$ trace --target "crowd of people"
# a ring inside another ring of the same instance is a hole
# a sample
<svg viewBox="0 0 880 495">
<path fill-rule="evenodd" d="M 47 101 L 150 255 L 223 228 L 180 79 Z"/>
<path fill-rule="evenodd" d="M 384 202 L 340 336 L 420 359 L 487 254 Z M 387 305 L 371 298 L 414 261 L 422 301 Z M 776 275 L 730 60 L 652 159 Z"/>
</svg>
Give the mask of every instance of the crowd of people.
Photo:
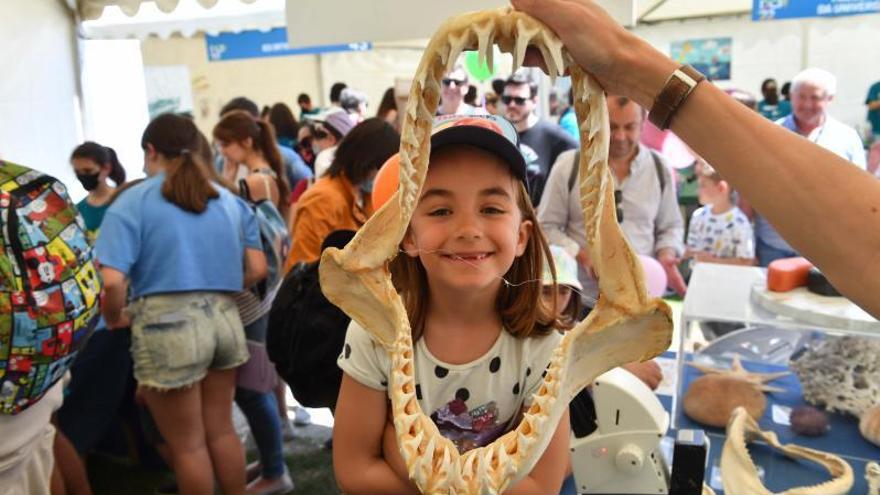
<svg viewBox="0 0 880 495">
<path fill-rule="evenodd" d="M 287 493 L 294 485 L 284 460 L 283 441 L 292 437 L 283 383 L 266 350 L 270 310 L 287 274 L 298 264 L 316 264 L 329 239 L 341 231 L 357 231 L 377 209 L 372 197 L 375 176 L 399 149 L 400 108 L 391 87 L 372 116 L 364 93 L 338 82 L 331 87 L 329 108 L 316 108 L 308 94 L 298 95 L 299 118 L 284 102 L 260 108 L 248 97 L 233 98 L 221 111 L 209 140 L 187 116 L 164 114 L 152 120 L 141 137 L 146 178 L 128 182 L 114 150 L 88 141 L 71 152 L 71 165 L 88 195 L 77 206 L 95 250 L 103 283 L 102 320 L 72 366 L 66 396 L 53 421 L 57 426 L 53 493 L 90 493 L 81 458 L 98 446 L 126 404 L 135 404 L 142 433 L 174 473 L 178 493 Z M 487 444 L 511 428 L 534 391 L 560 335 L 591 310 L 599 293 L 587 248 L 577 185 L 579 129 L 571 106 L 562 103 L 549 119 L 539 112 L 538 83 L 521 71 L 497 82 L 480 98 L 461 65 L 445 75 L 432 141 L 447 132 L 450 122 L 485 135 L 481 143 L 446 137 L 432 155 L 425 187 L 393 270 L 420 347 L 416 355 L 419 400 L 443 433 L 463 450 Z M 813 236 L 790 227 L 791 212 L 773 206 L 775 189 L 759 190 L 690 124 L 692 115 L 676 128 L 691 146 L 701 207 L 685 220 L 678 202 L 679 176 L 661 151 L 643 144 L 649 103 L 642 88 L 605 79 L 610 127 L 609 165 L 613 175 L 618 222 L 636 253 L 657 260 L 667 275 L 669 289 L 683 296 L 688 288 L 680 268 L 695 263 L 760 264 L 798 255 L 798 246 L 830 266 L 830 277 L 840 280 L 844 271 L 805 241 Z M 343 372 L 338 404 L 331 404 L 337 422 L 333 450 L 337 479 L 345 493 L 411 493 L 413 489 L 388 429 L 386 359 L 357 324 L 350 325 L 338 363 Z M 795 75 L 780 99 L 775 79 L 763 82 L 760 102 L 737 98 L 767 119 L 837 155 L 856 169 L 876 170 L 880 156 L 880 83 L 872 85 L 866 101 L 874 139 L 871 156 L 856 131 L 829 115 L 837 84 L 834 75 L 815 67 Z M 518 493 L 551 493 L 561 485 L 566 468 L 568 416 Z M 249 466 L 232 422 L 233 402 L 243 411 L 258 449 L 259 461 Z M 656 363 L 627 364 L 625 368 L 655 389 L 662 377 Z M 623 37 L 585 1 L 584 22 Z M 549 14 L 567 43 L 591 46 Z M 480 420 L 480 428 L 461 426 L 461 415 Z M 572 52 L 590 70 L 591 54 Z M 513 394 L 498 392 L 513 379 Z M 531 10 L 538 2 L 513 2 Z"/>
</svg>

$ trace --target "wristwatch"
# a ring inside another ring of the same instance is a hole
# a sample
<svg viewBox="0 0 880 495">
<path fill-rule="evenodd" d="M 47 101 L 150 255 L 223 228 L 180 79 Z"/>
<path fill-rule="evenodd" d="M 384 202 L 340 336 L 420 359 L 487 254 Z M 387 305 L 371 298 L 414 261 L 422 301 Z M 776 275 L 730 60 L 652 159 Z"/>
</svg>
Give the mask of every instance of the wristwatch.
<svg viewBox="0 0 880 495">
<path fill-rule="evenodd" d="M 700 82 L 706 80 L 704 76 L 690 65 L 683 65 L 674 71 L 667 80 L 664 86 L 656 98 L 649 113 L 649 120 L 662 131 L 669 128 L 673 118 L 680 107 Z"/>
</svg>

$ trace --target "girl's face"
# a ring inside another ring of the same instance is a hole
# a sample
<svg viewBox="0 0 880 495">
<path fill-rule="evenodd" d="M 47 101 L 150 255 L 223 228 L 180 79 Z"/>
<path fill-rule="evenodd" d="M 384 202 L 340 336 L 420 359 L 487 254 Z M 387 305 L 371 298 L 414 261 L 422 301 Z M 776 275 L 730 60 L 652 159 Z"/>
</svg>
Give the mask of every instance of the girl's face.
<svg viewBox="0 0 880 495">
<path fill-rule="evenodd" d="M 244 141 L 227 141 L 217 140 L 217 144 L 220 152 L 226 159 L 234 163 L 244 163 L 247 155 L 251 148 L 251 139 L 248 138 Z"/>
<path fill-rule="evenodd" d="M 560 315 L 566 309 L 572 296 L 572 289 L 566 285 L 557 285 L 555 313 Z M 553 302 L 553 296 L 552 285 L 545 285 L 542 289 L 542 297 L 546 305 L 550 306 Z"/>
<path fill-rule="evenodd" d="M 532 222 L 523 219 L 517 201 L 519 186 L 506 165 L 494 156 L 471 148 L 459 148 L 436 154 L 432 158 L 420 199 L 412 218 L 403 246 L 410 256 L 418 256 L 426 271 L 431 290 L 444 289 L 460 292 L 467 291 L 498 290 L 503 276 L 507 273 L 516 258 L 524 253 L 532 228 Z"/>
<path fill-rule="evenodd" d="M 103 166 L 103 167 L 90 158 L 75 157 L 70 160 L 75 173 L 85 189 L 89 191 L 93 190 L 109 176 L 111 166 Z"/>
<path fill-rule="evenodd" d="M 87 158 L 73 158 L 70 160 L 76 175 L 98 175 L 99 180 L 106 179 L 109 175 L 111 167 L 108 165 L 103 167 L 91 159 Z"/>
</svg>

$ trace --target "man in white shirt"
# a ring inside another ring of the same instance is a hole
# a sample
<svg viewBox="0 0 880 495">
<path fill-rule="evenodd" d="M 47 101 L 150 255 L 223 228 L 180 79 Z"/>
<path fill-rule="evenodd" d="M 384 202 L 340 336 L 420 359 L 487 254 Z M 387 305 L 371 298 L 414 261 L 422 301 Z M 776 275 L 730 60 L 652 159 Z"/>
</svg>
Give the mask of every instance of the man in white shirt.
<svg viewBox="0 0 880 495">
<path fill-rule="evenodd" d="M 671 286 L 682 294 L 686 289 L 677 270 L 679 260 L 684 251 L 684 228 L 671 175 L 663 157 L 639 143 L 646 114 L 644 109 L 628 98 L 610 95 L 607 100 L 610 122 L 609 164 L 614 176 L 619 218 L 623 232 L 637 254 L 655 257 L 665 267 Z M 577 184 L 577 169 L 574 161 L 578 153 L 573 150 L 561 154 L 551 170 L 538 210 L 538 219 L 548 236 L 551 244 L 560 245 L 575 254 L 580 267 L 579 274 L 586 295 L 584 303 L 591 307 L 599 291 L 591 269 L 592 264 L 586 249 L 585 231 Z"/>
<path fill-rule="evenodd" d="M 776 122 L 790 130 L 848 160 L 861 169 L 866 169 L 866 155 L 861 138 L 853 128 L 829 116 L 828 109 L 836 93 L 837 81 L 834 75 L 822 69 L 810 68 L 799 73 L 792 81 L 791 91 L 792 113 Z M 760 266 L 765 266 L 777 259 L 798 256 L 797 252 L 784 240 L 759 212 L 754 212 L 756 243 L 756 252 Z M 744 210 L 749 214 L 749 207 Z"/>
</svg>

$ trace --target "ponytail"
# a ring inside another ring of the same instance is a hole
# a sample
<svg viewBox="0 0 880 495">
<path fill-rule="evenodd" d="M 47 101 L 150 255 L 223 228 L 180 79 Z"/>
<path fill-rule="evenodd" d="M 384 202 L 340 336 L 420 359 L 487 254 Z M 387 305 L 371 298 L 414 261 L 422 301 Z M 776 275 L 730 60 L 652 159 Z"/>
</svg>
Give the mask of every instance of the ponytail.
<svg viewBox="0 0 880 495">
<path fill-rule="evenodd" d="M 218 198 L 219 194 L 211 182 L 205 168 L 211 165 L 200 163 L 205 139 L 200 133 L 191 119 L 167 113 L 157 117 L 149 124 L 144 132 L 141 144 L 143 149 L 147 150 L 147 144 L 151 144 L 156 151 L 168 160 L 167 174 L 162 186 L 163 197 L 184 210 L 194 213 L 204 213 L 210 200 Z"/>
<path fill-rule="evenodd" d="M 261 120 L 255 120 L 259 130 L 259 135 L 255 142 L 255 147 L 260 150 L 273 171 L 276 175 L 276 183 L 278 187 L 280 195 L 279 202 L 280 206 L 279 210 L 286 219 L 289 207 L 290 187 L 287 180 L 286 170 L 279 151 L 274 130 L 271 124 Z"/>
<path fill-rule="evenodd" d="M 220 197 L 218 193 L 211 183 L 202 167 L 196 161 L 194 151 L 186 149 L 181 151 L 179 161 L 167 171 L 167 175 L 162 187 L 162 194 L 169 201 L 189 212 L 198 213 L 204 212 L 208 205 L 208 201 Z"/>
<path fill-rule="evenodd" d="M 109 177 L 116 185 L 118 187 L 124 184 L 126 180 L 126 173 L 120 162 L 114 149 L 109 147 L 105 147 L 111 168 L 111 171 Z"/>
<path fill-rule="evenodd" d="M 250 137 L 253 149 L 260 152 L 276 176 L 276 184 L 280 193 L 279 210 L 283 216 L 287 219 L 289 208 L 290 185 L 287 181 L 286 171 L 279 151 L 273 126 L 267 122 L 257 119 L 242 110 L 226 113 L 213 130 L 213 136 L 218 140 L 226 142 L 235 142 L 242 143 Z"/>
</svg>

